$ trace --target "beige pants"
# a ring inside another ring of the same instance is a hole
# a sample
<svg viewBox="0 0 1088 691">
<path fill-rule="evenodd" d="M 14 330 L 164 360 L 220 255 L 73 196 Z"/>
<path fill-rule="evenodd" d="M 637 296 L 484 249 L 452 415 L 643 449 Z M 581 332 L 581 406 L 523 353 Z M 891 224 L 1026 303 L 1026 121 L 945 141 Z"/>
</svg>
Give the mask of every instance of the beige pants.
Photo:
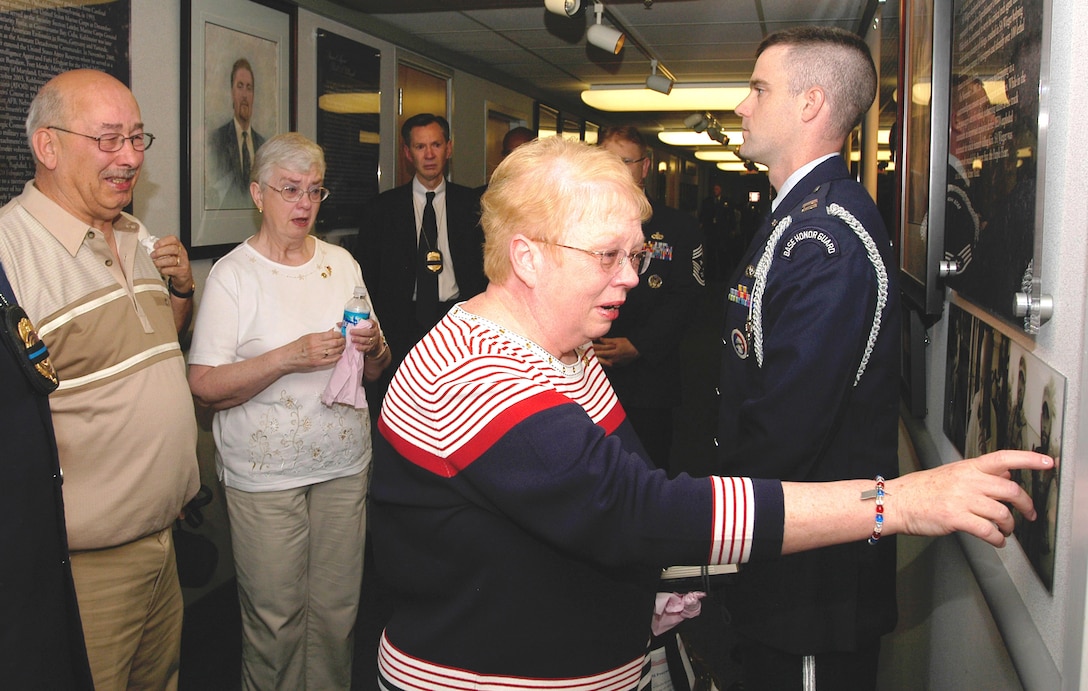
<svg viewBox="0 0 1088 691">
<path fill-rule="evenodd" d="M 365 500 L 370 470 L 359 474 L 290 490 L 270 492 L 247 492 L 227 487 L 225 491 L 230 521 L 243 629 L 242 684 L 245 691 L 287 689 L 292 691 L 350 689 L 354 629 L 361 588 L 365 534 Z"/>
<path fill-rule="evenodd" d="M 122 691 L 128 689 L 177 690 L 183 610 L 183 602 L 178 579 L 171 530 L 167 528 L 155 534 L 115 548 L 78 552 L 71 554 L 72 569 L 94 684 L 97 691 Z"/>
</svg>

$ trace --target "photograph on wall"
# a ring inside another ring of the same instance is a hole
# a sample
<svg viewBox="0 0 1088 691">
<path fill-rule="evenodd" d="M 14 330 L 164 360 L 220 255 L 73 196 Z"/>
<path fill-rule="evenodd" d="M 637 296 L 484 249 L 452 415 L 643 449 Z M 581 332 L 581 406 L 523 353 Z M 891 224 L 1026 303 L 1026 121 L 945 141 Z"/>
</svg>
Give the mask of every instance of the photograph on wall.
<svg viewBox="0 0 1088 691">
<path fill-rule="evenodd" d="M 249 177 L 257 150 L 270 136 L 293 129 L 294 110 L 292 41 L 297 11 L 275 0 L 218 3 L 213 0 L 183 0 L 183 59 L 182 100 L 183 122 L 183 151 L 188 151 L 188 160 L 182 160 L 182 195 L 189 203 L 182 207 L 181 235 L 193 258 L 218 257 L 254 233 L 259 223 L 257 210 L 249 191 Z"/>
<path fill-rule="evenodd" d="M 1056 468 L 1046 471 L 1014 472 L 1013 476 L 1031 497 L 1038 512 L 1037 521 L 1029 522 L 1015 511 L 1015 536 L 1048 591 L 1053 588 L 1055 534 L 1066 379 L 1024 347 L 1020 339 L 1014 340 L 960 307 L 950 304 L 944 432 L 964 457 L 974 457 L 1001 449 L 1031 450 L 1053 456 Z"/>
<path fill-rule="evenodd" d="M 1013 313 L 1016 292 L 1031 293 L 1035 269 L 1035 236 L 1039 228 L 1037 172 L 1041 164 L 1040 133 L 1041 52 L 1043 39 L 1043 0 L 957 0 L 955 7 L 949 116 L 948 161 L 944 257 L 958 266 L 946 283 L 971 302 L 1030 333 L 1035 332 L 1028 320 Z"/>
<path fill-rule="evenodd" d="M 358 227 L 364 205 L 379 193 L 380 93 L 380 71 L 381 55 L 379 50 L 320 28 L 316 37 L 317 104 L 316 119 L 316 141 L 325 151 L 326 167 L 324 185 L 330 192 L 330 196 L 321 206 L 316 223 L 318 233 Z"/>
<path fill-rule="evenodd" d="M 283 131 L 283 123 L 279 121 L 278 103 L 279 65 L 277 59 L 277 44 L 273 40 L 209 22 L 205 27 L 204 64 L 204 127 L 206 134 L 204 164 L 204 209 L 249 209 L 255 206 L 248 187 L 254 153 L 269 136 Z"/>
<path fill-rule="evenodd" d="M 22 193 L 24 184 L 35 176 L 35 164 L 27 140 L 25 125 L 30 103 L 40 88 L 52 77 L 68 70 L 86 68 L 104 71 L 125 84 L 130 84 L 130 0 L 117 0 L 71 6 L 60 6 L 56 3 L 29 3 L 25 1 L 0 0 L 0 104 L 0 205 Z"/>
</svg>

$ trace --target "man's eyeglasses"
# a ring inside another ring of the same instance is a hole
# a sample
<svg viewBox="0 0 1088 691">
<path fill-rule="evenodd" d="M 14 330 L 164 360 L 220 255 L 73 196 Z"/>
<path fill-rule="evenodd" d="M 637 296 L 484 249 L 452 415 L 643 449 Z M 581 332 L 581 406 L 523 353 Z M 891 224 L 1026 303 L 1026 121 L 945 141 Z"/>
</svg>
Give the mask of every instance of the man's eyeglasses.
<svg viewBox="0 0 1088 691">
<path fill-rule="evenodd" d="M 632 159 L 622 158 L 623 163 L 627 165 L 635 164 L 640 163 L 646 160 L 645 156 L 636 159 Z"/>
<path fill-rule="evenodd" d="M 615 273 L 619 271 L 630 261 L 638 274 L 643 274 L 648 269 L 652 256 L 652 250 L 645 248 L 632 254 L 622 249 L 600 250 L 590 250 L 547 241 L 542 239 L 534 240 L 543 244 L 549 244 L 554 246 L 579 251 L 597 257 L 603 270 Z"/>
<path fill-rule="evenodd" d="M 96 141 L 99 149 L 104 152 L 116 152 L 122 149 L 126 140 L 130 141 L 135 151 L 142 152 L 150 148 L 155 138 L 152 134 L 142 133 L 126 137 L 119 133 L 111 133 L 99 136 L 94 136 L 76 132 L 55 126 L 48 126 L 47 128 L 84 137 Z"/>
<path fill-rule="evenodd" d="M 266 183 L 265 186 L 280 193 L 284 200 L 290 203 L 296 203 L 302 199 L 305 194 L 312 203 L 319 203 L 328 198 L 330 192 L 327 188 L 321 187 L 316 187 L 305 190 L 293 185 L 286 185 L 282 188 L 277 188 Z"/>
</svg>

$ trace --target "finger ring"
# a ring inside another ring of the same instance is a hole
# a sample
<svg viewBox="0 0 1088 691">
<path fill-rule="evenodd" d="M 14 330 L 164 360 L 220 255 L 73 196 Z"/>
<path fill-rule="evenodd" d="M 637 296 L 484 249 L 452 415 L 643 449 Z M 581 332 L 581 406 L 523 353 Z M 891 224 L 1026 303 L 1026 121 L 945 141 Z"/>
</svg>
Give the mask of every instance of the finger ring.
<svg viewBox="0 0 1088 691">
<path fill-rule="evenodd" d="M 175 257 L 176 261 L 176 267 L 179 266 L 180 266 L 180 255 L 176 255 Z"/>
</svg>

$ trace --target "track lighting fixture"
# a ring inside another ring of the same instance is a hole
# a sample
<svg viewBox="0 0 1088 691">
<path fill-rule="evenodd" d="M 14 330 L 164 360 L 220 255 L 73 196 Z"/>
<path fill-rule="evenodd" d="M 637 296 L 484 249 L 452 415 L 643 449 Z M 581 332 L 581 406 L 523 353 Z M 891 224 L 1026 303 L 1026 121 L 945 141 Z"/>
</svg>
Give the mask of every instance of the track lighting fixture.
<svg viewBox="0 0 1088 691">
<path fill-rule="evenodd" d="M 709 113 L 695 113 L 684 119 L 684 125 L 699 133 L 704 132 L 710 124 L 711 117 Z"/>
<path fill-rule="evenodd" d="M 663 74 L 658 73 L 659 60 L 655 59 L 651 59 L 652 74 L 646 79 L 646 87 L 654 91 L 667 95 L 671 92 L 674 82 L 671 78 Z"/>
<path fill-rule="evenodd" d="M 725 146 L 729 146 L 730 140 L 724 128 L 711 113 L 707 112 L 690 114 L 684 121 L 685 125 L 698 133 L 705 132 L 709 138 Z"/>
<path fill-rule="evenodd" d="M 604 10 L 603 4 L 599 2 L 594 2 L 595 23 L 587 29 L 587 39 L 590 44 L 613 54 L 619 54 L 624 45 L 625 35 L 614 28 L 602 24 L 602 17 Z"/>
<path fill-rule="evenodd" d="M 581 0 L 545 0 L 545 8 L 554 14 L 571 17 L 575 15 L 581 8 Z"/>
</svg>

